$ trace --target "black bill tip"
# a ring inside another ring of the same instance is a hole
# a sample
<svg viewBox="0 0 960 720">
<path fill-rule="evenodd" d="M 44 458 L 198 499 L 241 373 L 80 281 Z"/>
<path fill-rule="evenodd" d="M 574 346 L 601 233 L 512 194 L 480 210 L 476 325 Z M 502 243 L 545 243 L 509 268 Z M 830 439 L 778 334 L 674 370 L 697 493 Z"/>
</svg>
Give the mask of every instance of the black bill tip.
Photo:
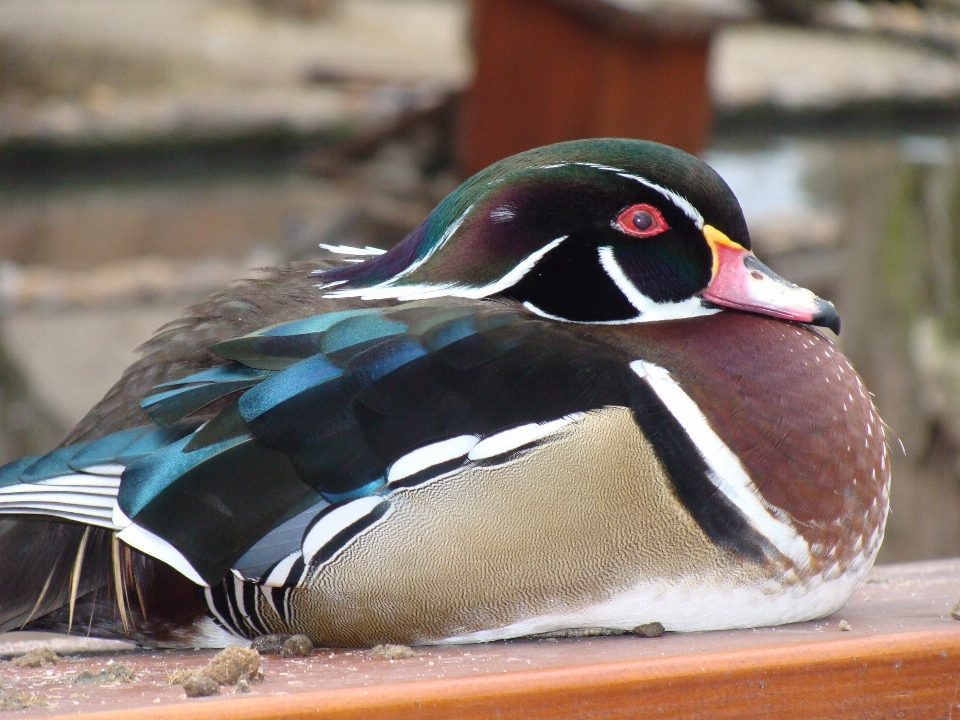
<svg viewBox="0 0 960 720">
<path fill-rule="evenodd" d="M 834 306 L 831 302 L 818 298 L 815 303 L 817 310 L 810 322 L 811 324 L 828 328 L 832 330 L 835 334 L 839 335 L 841 327 L 841 320 Z"/>
</svg>

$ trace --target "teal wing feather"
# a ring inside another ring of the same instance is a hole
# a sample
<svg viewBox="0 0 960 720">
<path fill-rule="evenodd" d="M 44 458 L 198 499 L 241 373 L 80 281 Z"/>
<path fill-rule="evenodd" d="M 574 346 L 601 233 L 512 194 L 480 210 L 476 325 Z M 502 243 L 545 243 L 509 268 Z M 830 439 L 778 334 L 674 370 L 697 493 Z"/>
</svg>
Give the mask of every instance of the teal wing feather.
<svg viewBox="0 0 960 720">
<path fill-rule="evenodd" d="M 525 424 L 540 423 L 610 404 L 628 405 L 622 358 L 610 349 L 592 344 L 503 304 L 423 301 L 376 309 L 368 308 L 327 313 L 269 327 L 210 347 L 226 363 L 158 386 L 140 402 L 154 425 L 128 429 L 0 468 L 0 513 L 5 485 L 50 482 L 63 477 L 85 478 L 112 472 L 119 476 L 112 521 L 117 530 L 135 526 L 140 550 L 180 554 L 186 574 L 213 585 L 234 568 L 244 577 L 282 585 L 297 582 L 298 574 L 289 561 L 286 574 L 270 572 L 302 551 L 304 538 L 319 520 L 350 504 L 353 532 L 388 512 L 390 467 L 412 451 L 453 438 L 480 438 Z M 423 470 L 428 476 L 468 462 L 464 454 Z M 299 568 L 332 550 L 328 547 L 300 560 Z"/>
</svg>

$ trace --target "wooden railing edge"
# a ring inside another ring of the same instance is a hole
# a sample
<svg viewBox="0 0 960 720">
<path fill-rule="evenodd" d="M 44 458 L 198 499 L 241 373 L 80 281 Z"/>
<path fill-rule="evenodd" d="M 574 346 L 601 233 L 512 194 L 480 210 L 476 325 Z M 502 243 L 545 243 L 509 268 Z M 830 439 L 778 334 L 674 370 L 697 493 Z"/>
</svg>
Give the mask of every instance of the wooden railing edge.
<svg viewBox="0 0 960 720">
<path fill-rule="evenodd" d="M 759 715 L 785 718 L 886 716 L 906 712 L 906 717 L 947 717 L 954 706 L 960 707 L 960 622 L 955 630 L 914 632 L 874 637 L 861 637 L 769 647 L 445 679 L 436 679 L 315 692 L 188 701 L 160 707 L 138 708 L 134 713 L 144 720 L 348 720 L 430 718 L 496 718 L 681 717 L 730 717 Z M 127 720 L 131 709 L 84 714 L 85 720 Z"/>
</svg>

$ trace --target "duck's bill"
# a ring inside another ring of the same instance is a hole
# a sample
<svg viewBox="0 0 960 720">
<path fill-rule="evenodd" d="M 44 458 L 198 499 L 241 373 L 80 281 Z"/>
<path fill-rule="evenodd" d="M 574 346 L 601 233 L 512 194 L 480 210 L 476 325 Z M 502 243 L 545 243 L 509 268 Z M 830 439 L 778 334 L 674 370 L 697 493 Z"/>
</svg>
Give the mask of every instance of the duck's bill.
<svg viewBox="0 0 960 720">
<path fill-rule="evenodd" d="M 830 328 L 836 333 L 840 333 L 840 319 L 833 304 L 820 298 L 813 293 L 782 278 L 758 260 L 755 255 L 711 226 L 705 225 L 703 233 L 712 250 L 714 259 L 712 281 L 701 294 L 704 299 L 717 305 Z"/>
</svg>

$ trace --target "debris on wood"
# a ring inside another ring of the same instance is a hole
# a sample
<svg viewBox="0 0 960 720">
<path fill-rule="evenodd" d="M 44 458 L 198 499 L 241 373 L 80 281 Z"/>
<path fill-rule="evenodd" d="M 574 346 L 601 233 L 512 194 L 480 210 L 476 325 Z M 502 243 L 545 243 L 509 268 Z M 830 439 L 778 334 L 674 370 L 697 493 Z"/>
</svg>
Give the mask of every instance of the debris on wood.
<svg viewBox="0 0 960 720">
<path fill-rule="evenodd" d="M 311 655 L 314 650 L 313 644 L 309 637 L 303 634 L 298 634 L 290 637 L 285 641 L 279 653 L 281 657 L 306 657 Z"/>
<path fill-rule="evenodd" d="M 238 646 L 229 646 L 215 656 L 198 674 L 211 678 L 220 685 L 234 685 L 242 678 L 248 680 L 262 680 L 263 674 L 260 661 L 260 655 L 255 649 Z"/>
<path fill-rule="evenodd" d="M 662 637 L 665 633 L 665 627 L 659 622 L 652 622 L 640 625 L 634 628 L 631 632 L 635 635 L 649 638 Z"/>
<path fill-rule="evenodd" d="M 196 675 L 197 675 L 198 671 L 194 669 L 179 668 L 168 674 L 167 681 L 168 685 L 183 685 L 187 680 Z"/>
<path fill-rule="evenodd" d="M 237 646 L 229 646 L 219 653 L 203 668 L 196 670 L 178 669 L 168 675 L 168 683 L 172 685 L 183 685 L 187 697 L 203 697 L 219 693 L 219 686 L 235 686 L 237 692 L 250 692 L 250 681 L 262 681 L 263 673 L 260 661 L 260 654 L 256 649 Z"/>
<path fill-rule="evenodd" d="M 529 638 L 540 639 L 579 638 L 592 637 L 615 636 L 629 634 L 629 631 L 619 629 L 600 627 L 585 627 L 583 628 L 572 628 L 541 633 L 530 635 Z"/>
<path fill-rule="evenodd" d="M 45 667 L 49 665 L 56 665 L 62 658 L 49 648 L 45 647 L 41 647 L 33 649 L 18 657 L 14 658 L 11 662 L 15 667 L 26 668 L 32 668 Z"/>
<path fill-rule="evenodd" d="M 183 682 L 183 686 L 187 697 L 195 698 L 198 697 L 205 697 L 219 694 L 220 690 L 219 684 L 211 678 L 203 675 L 192 675 Z"/>
<path fill-rule="evenodd" d="M 413 651 L 410 647 L 402 645 L 386 644 L 379 644 L 372 648 L 369 652 L 371 656 L 382 657 L 390 660 L 394 660 L 406 658 L 416 657 L 417 653 Z"/>
<path fill-rule="evenodd" d="M 852 630 L 852 626 L 845 620 L 840 620 L 838 624 L 839 631 L 848 631 Z"/>
<path fill-rule="evenodd" d="M 281 633 L 258 636 L 253 639 L 250 647 L 262 655 L 277 655 L 281 654 L 286 642 L 292 638 L 291 634 Z"/>
<path fill-rule="evenodd" d="M 44 696 L 19 690 L 13 689 L 0 688 L 0 711 L 13 711 L 42 706 L 49 704 Z"/>
<path fill-rule="evenodd" d="M 134 681 L 136 675 L 134 670 L 130 667 L 122 663 L 112 663 L 94 673 L 88 670 L 82 670 L 71 678 L 72 684 L 90 684 L 101 685 L 115 683 L 129 683 Z"/>
</svg>

